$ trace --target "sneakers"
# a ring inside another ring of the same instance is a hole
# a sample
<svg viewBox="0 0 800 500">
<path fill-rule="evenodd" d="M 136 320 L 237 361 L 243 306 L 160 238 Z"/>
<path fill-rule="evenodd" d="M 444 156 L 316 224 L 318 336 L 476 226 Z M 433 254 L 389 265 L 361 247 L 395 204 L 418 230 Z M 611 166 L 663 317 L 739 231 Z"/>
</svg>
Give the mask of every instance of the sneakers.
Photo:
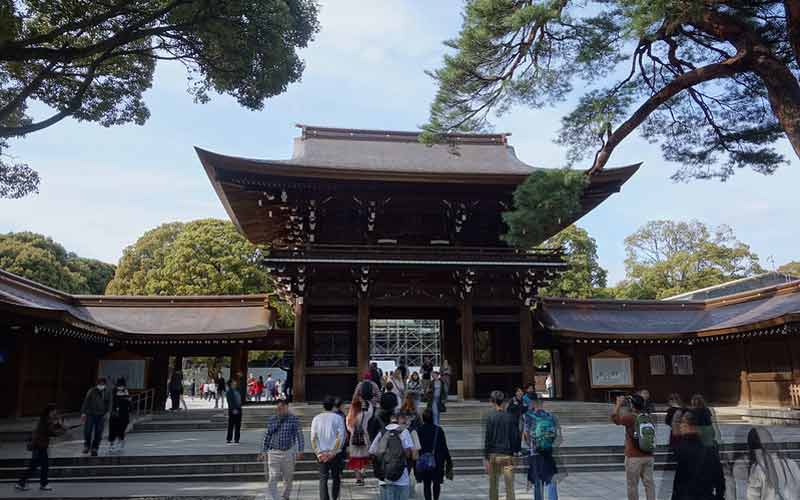
<svg viewBox="0 0 800 500">
<path fill-rule="evenodd" d="M 109 442 L 108 453 L 109 454 L 113 454 L 117 452 L 118 451 L 117 444 L 116 442 L 111 442 L 110 444 Z"/>
<path fill-rule="evenodd" d="M 27 485 L 19 483 L 15 484 L 15 490 L 20 491 L 27 491 L 30 489 Z"/>
<path fill-rule="evenodd" d="M 40 486 L 40 491 L 53 491 L 53 489 L 51 486 L 47 485 L 42 485 L 44 486 Z"/>
<path fill-rule="evenodd" d="M 88 454 L 90 450 L 88 449 L 90 448 L 85 448 L 82 450 L 82 454 Z"/>
<path fill-rule="evenodd" d="M 98 455 L 98 450 L 94 449 L 92 449 L 91 452 L 91 456 L 93 457 L 97 457 Z"/>
</svg>

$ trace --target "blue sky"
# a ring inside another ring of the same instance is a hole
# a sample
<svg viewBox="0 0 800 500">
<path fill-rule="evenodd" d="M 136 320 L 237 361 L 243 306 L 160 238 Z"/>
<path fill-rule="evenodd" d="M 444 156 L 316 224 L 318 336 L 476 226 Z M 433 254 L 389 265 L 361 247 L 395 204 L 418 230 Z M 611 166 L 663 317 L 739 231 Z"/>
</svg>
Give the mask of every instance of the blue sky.
<svg viewBox="0 0 800 500">
<path fill-rule="evenodd" d="M 302 80 L 258 112 L 244 110 L 228 97 L 217 97 L 205 105 L 195 104 L 186 91 L 185 73 L 179 65 L 161 64 L 147 100 L 152 116 L 146 125 L 108 128 L 68 120 L 13 144 L 11 153 L 38 169 L 42 177 L 41 194 L 21 200 L 0 200 L 0 232 L 30 230 L 49 235 L 80 255 L 116 262 L 125 246 L 133 243 L 144 231 L 169 221 L 226 216 L 192 149 L 195 145 L 228 154 L 267 158 L 290 157 L 296 123 L 349 127 L 413 130 L 425 122 L 435 87 L 423 71 L 437 67 L 445 50 L 440 41 L 455 36 L 460 25 L 460 0 L 430 2 L 390 0 L 375 2 L 329 0 L 322 5 L 320 34 L 303 55 L 308 66 Z M 660 159 L 658 147 L 635 137 L 619 148 L 612 158 L 611 166 L 644 161 L 643 169 L 617 194 L 579 222 L 597 239 L 601 264 L 608 269 L 611 284 L 624 277 L 624 238 L 650 219 L 698 220 L 712 225 L 729 224 L 739 239 L 752 246 L 766 268 L 800 258 L 800 231 L 796 229 L 800 180 L 797 158 L 769 178 L 743 170 L 728 181 L 696 181 L 687 184 L 670 182 L 669 177 L 676 167 Z M 495 120 L 497 130 L 512 133 L 510 142 L 523 162 L 545 167 L 563 165 L 564 150 L 553 142 L 561 116 L 568 111 L 568 105 L 538 110 L 518 108 Z M 792 158 L 788 145 L 781 146 Z"/>
</svg>

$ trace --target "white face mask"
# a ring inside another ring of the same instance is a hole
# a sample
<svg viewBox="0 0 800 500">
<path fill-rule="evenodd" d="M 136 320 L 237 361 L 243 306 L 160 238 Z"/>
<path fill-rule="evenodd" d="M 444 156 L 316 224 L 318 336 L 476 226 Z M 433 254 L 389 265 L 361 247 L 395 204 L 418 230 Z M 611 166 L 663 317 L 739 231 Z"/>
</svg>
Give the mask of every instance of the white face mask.
<svg viewBox="0 0 800 500">
<path fill-rule="evenodd" d="M 95 387 L 97 387 L 97 389 L 101 391 L 105 389 L 105 385 L 99 384 Z"/>
</svg>

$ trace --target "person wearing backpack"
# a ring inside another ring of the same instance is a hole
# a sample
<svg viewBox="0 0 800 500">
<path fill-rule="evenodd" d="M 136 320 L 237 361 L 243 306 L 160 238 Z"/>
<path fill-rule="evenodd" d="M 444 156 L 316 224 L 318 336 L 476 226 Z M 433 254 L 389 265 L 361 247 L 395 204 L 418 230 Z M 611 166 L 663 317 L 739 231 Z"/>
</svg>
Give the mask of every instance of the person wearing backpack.
<svg viewBox="0 0 800 500">
<path fill-rule="evenodd" d="M 534 494 L 534 500 L 544 500 L 545 490 L 547 500 L 558 500 L 556 481 L 553 479 L 558 470 L 552 454 L 557 440 L 560 435 L 560 431 L 557 421 L 553 415 L 543 409 L 543 400 L 535 396 L 531 401 L 531 409 L 524 416 L 524 424 L 523 439 L 528 445 L 530 451 L 528 477 L 529 483 L 533 486 Z"/>
<path fill-rule="evenodd" d="M 625 427 L 625 468 L 628 500 L 639 500 L 638 488 L 639 482 L 643 483 L 647 500 L 655 500 L 655 487 L 653 475 L 654 467 L 655 435 L 655 427 L 652 417 L 644 412 L 645 402 L 641 395 L 635 394 L 629 397 L 630 401 L 631 413 L 620 414 L 620 410 L 626 403 L 626 396 L 618 396 L 610 419 L 616 424 Z"/>
<path fill-rule="evenodd" d="M 407 467 L 408 460 L 413 458 L 414 444 L 409 431 L 397 423 L 397 416 L 392 415 L 391 422 L 376 436 L 369 449 L 369 453 L 372 458 L 375 476 L 379 481 L 379 500 L 408 500 L 410 483 Z"/>
<path fill-rule="evenodd" d="M 365 408 L 369 403 L 373 408 L 378 407 L 381 395 L 381 391 L 377 383 L 372 380 L 372 374 L 367 370 L 363 375 L 362 380 L 357 384 L 351 401 L 360 400 L 362 404 L 362 408 Z"/>
<path fill-rule="evenodd" d="M 452 480 L 452 462 L 444 430 L 439 426 L 435 424 L 432 409 L 428 408 L 423 413 L 422 419 L 423 423 L 418 429 L 420 445 L 420 450 L 415 469 L 415 477 L 417 481 L 423 483 L 424 500 L 439 500 L 442 485 L 446 472 Z"/>
<path fill-rule="evenodd" d="M 724 500 L 726 490 L 725 477 L 718 453 L 715 448 L 705 446 L 700 435 L 697 416 L 690 410 L 683 413 L 680 417 L 679 427 L 681 436 L 674 449 L 675 459 L 677 463 L 672 490 L 672 500 Z"/>
<path fill-rule="evenodd" d="M 350 457 L 347 465 L 348 469 L 354 471 L 356 479 L 356 483 L 359 487 L 364 485 L 364 471 L 369 462 L 369 442 L 368 426 L 374 414 L 375 408 L 371 405 L 363 406 L 361 399 L 354 399 L 350 405 L 346 421 L 346 426 L 350 436 L 348 451 Z"/>
</svg>

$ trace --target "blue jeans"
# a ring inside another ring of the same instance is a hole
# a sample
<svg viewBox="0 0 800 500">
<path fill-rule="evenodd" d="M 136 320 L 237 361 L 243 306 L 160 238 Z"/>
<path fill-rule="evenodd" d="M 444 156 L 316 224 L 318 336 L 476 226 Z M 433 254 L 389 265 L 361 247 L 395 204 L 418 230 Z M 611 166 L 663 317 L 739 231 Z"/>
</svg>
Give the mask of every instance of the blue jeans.
<svg viewBox="0 0 800 500">
<path fill-rule="evenodd" d="M 84 448 L 96 451 L 98 450 L 102 439 L 105 421 L 104 415 L 87 415 L 85 424 L 84 425 Z"/>
<path fill-rule="evenodd" d="M 394 485 L 384 484 L 379 486 L 379 500 L 408 500 L 410 491 L 408 485 L 398 486 L 400 485 Z"/>
<path fill-rule="evenodd" d="M 533 485 L 533 500 L 544 500 L 544 493 L 546 490 L 546 500 L 558 500 L 557 485 L 554 479 L 547 483 L 540 480 L 536 480 Z"/>
<path fill-rule="evenodd" d="M 440 406 L 439 401 L 438 399 L 434 399 L 431 405 L 431 407 L 433 415 L 433 420 L 435 425 L 440 425 Z"/>
</svg>

